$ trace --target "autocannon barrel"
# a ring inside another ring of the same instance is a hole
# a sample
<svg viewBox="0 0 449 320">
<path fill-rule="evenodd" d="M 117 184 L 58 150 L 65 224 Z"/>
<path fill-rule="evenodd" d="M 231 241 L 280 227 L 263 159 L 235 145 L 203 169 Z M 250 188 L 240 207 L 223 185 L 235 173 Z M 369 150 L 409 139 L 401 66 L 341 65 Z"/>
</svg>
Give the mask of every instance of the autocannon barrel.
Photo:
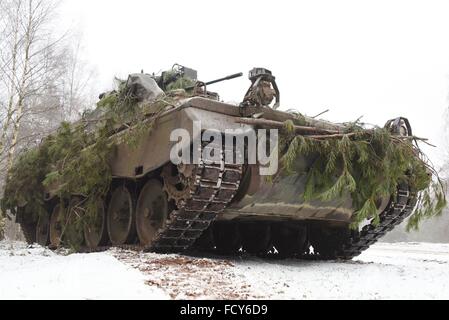
<svg viewBox="0 0 449 320">
<path fill-rule="evenodd" d="M 238 73 L 222 78 L 211 81 L 205 83 L 205 85 L 210 85 L 224 81 L 229 80 L 230 80 L 243 76 L 243 73 L 239 72 L 241 73 Z M 186 90 L 190 90 L 194 88 L 196 86 L 189 86 L 191 87 L 187 87 Z"/>
</svg>

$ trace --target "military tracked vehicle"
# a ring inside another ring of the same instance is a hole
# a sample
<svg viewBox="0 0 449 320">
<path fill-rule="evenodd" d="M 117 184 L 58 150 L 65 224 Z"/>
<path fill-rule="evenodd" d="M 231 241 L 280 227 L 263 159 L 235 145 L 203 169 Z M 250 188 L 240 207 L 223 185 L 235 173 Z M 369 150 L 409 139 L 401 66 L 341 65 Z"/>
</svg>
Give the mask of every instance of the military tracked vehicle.
<svg viewBox="0 0 449 320">
<path fill-rule="evenodd" d="M 296 163 L 298 173 L 284 175 L 281 163 L 270 179 L 261 172 L 268 164 L 248 163 L 255 149 L 251 149 L 251 132 L 256 132 L 256 144 L 262 137 L 257 129 L 268 129 L 262 133 L 268 141 L 265 155 L 276 149 L 268 136 L 270 129 L 285 130 L 287 122 L 291 121 L 293 131 L 308 135 L 338 136 L 347 132 L 348 125 L 332 123 L 305 116 L 299 121 L 296 113 L 280 111 L 280 94 L 274 75 L 268 69 L 256 68 L 249 73 L 250 87 L 239 105 L 221 102 L 218 93 L 209 91 L 209 85 L 242 76 L 238 74 L 207 83 L 198 81 L 196 71 L 182 66 L 175 66 L 172 70 L 159 76 L 141 73 L 131 75 L 122 84 L 121 90 L 134 97 L 134 102 L 145 107 L 146 118 L 115 127 L 111 132 L 111 138 L 132 134 L 141 123 L 152 121 L 152 129 L 132 146 L 118 139 L 109 155 L 108 161 L 112 179 L 104 195 L 96 200 L 93 218 L 83 224 L 82 231 L 75 235 L 80 250 L 95 251 L 113 246 L 136 248 L 160 252 L 204 251 L 232 255 L 244 252 L 256 255 L 324 259 L 349 259 L 358 255 L 411 214 L 417 201 L 416 190 L 405 182 L 398 184 L 395 192 L 388 196 L 383 195 L 375 199 L 377 221 L 367 219 L 356 228 L 352 227 L 356 209 L 349 194 L 342 194 L 337 199 L 304 201 L 304 195 L 308 177 L 304 174 L 317 158 L 309 155 L 298 155 Z M 83 215 L 75 210 L 83 203 L 83 193 L 60 197 L 58 182 L 46 186 L 41 201 L 46 209 L 43 214 L 31 214 L 27 208 L 29 200 L 18 204 L 16 214 L 28 241 L 56 248 L 65 243 L 64 226 L 76 223 L 75 218 Z M 386 127 L 394 136 L 403 137 L 412 136 L 411 128 L 406 118 L 398 118 L 387 122 Z M 172 158 L 185 153 L 189 154 L 190 163 L 174 163 Z M 221 135 L 224 139 L 204 139 L 203 133 L 209 130 Z M 225 141 L 243 141 L 243 151 L 235 146 L 228 148 Z M 169 95 L 172 99 L 162 109 L 152 107 Z M 118 92 L 110 92 L 100 95 L 101 103 Z M 188 139 L 172 134 L 177 129 L 182 129 Z M 87 121 L 86 131 L 95 131 L 95 125 Z M 102 110 L 95 110 L 89 117 L 98 117 Z M 227 161 L 240 157 L 243 161 Z M 209 160 L 204 154 L 213 155 Z M 196 150 L 197 159 L 192 158 Z"/>
</svg>

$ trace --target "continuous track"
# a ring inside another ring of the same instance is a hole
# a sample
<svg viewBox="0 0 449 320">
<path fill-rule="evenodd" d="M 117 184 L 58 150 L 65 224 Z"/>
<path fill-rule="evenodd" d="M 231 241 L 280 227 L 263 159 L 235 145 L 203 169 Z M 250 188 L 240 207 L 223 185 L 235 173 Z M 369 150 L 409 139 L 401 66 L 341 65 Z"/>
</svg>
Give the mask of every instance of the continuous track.
<svg viewBox="0 0 449 320">
<path fill-rule="evenodd" d="M 185 251 L 191 247 L 216 218 L 230 203 L 239 189 L 243 169 L 243 165 L 229 164 L 225 163 L 225 148 L 208 144 L 211 151 L 219 153 L 220 161 L 211 161 L 201 158 L 198 164 L 194 166 L 192 183 L 189 186 L 189 193 L 187 197 L 179 200 L 177 204 L 177 209 L 172 211 L 166 224 L 159 231 L 150 245 L 146 246 L 135 244 L 117 245 L 113 247 L 127 250 L 148 251 L 166 253 L 170 252 L 177 253 Z M 81 247 L 80 252 L 95 252 L 104 251 L 112 247 L 110 246 L 103 246 L 95 248 Z"/>
<path fill-rule="evenodd" d="M 202 159 L 193 169 L 193 180 L 189 189 L 189 196 L 177 202 L 177 209 L 172 211 L 166 224 L 156 235 L 153 242 L 148 247 L 137 244 L 130 244 L 115 246 L 120 249 L 142 251 L 150 251 L 166 253 L 171 252 L 184 252 L 192 248 L 197 239 L 209 228 L 216 218 L 230 203 L 238 191 L 244 170 L 242 165 L 229 164 L 225 163 L 224 148 L 215 148 L 220 151 L 220 160 L 218 164 Z M 389 206 L 379 215 L 380 220 L 379 224 L 370 223 L 357 232 L 347 232 L 341 244 L 325 254 L 318 252 L 312 253 L 306 252 L 282 257 L 286 258 L 294 258 L 318 260 L 325 259 L 338 259 L 349 260 L 359 255 L 405 219 L 412 213 L 417 201 L 417 195 L 410 190 L 408 186 L 399 186 L 396 196 L 390 200 Z M 27 224 L 21 224 L 28 242 L 35 240 L 31 226 Z M 112 246 L 103 246 L 95 248 L 81 247 L 80 252 L 96 252 L 108 250 Z"/>
<path fill-rule="evenodd" d="M 221 147 L 214 149 L 220 152 L 220 163 L 217 164 L 202 158 L 194 170 L 195 171 L 193 186 L 190 190 L 190 198 L 178 204 L 179 209 L 172 212 L 169 220 L 164 229 L 160 231 L 151 245 L 144 249 L 148 251 L 167 252 L 181 252 L 191 247 L 194 243 L 210 225 L 215 219 L 231 202 L 238 190 L 242 176 L 242 165 L 229 164 L 225 163 L 224 148 Z"/>
<path fill-rule="evenodd" d="M 380 221 L 378 225 L 371 223 L 362 228 L 360 232 L 351 234 L 351 236 L 341 249 L 336 252 L 336 258 L 348 260 L 361 254 L 365 250 L 375 243 L 388 232 L 398 225 L 411 215 L 417 202 L 417 195 L 410 190 L 409 187 L 403 186 L 399 186 L 396 199 L 392 199 L 387 207 L 380 215 Z"/>
</svg>

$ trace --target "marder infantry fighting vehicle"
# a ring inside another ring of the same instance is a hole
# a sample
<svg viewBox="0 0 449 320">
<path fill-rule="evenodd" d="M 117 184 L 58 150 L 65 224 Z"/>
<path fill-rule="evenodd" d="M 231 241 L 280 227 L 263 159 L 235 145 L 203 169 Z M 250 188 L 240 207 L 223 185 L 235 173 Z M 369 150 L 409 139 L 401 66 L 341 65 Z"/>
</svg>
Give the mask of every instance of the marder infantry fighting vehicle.
<svg viewBox="0 0 449 320">
<path fill-rule="evenodd" d="M 84 222 L 81 234 L 77 234 L 80 249 L 93 251 L 112 246 L 141 248 L 161 252 L 182 252 L 187 250 L 210 251 L 230 255 L 242 252 L 261 255 L 270 254 L 288 257 L 342 258 L 349 259 L 359 254 L 411 214 L 416 202 L 416 194 L 411 186 L 402 181 L 391 195 L 382 195 L 375 199 L 376 222 L 368 219 L 357 228 L 351 228 L 356 209 L 348 192 L 330 200 L 317 199 L 306 202 L 302 195 L 307 192 L 307 171 L 317 159 L 312 155 L 297 155 L 295 165 L 302 168 L 297 173 L 284 175 L 282 162 L 271 179 L 261 174 L 267 163 L 250 163 L 249 159 L 260 153 L 260 147 L 255 149 L 251 145 L 265 139 L 264 151 L 283 152 L 292 141 L 275 149 L 276 141 L 267 135 L 271 131 L 255 131 L 260 128 L 285 130 L 290 119 L 293 132 L 319 139 L 320 135 L 338 138 L 348 132 L 348 125 L 332 123 L 303 116 L 299 123 L 297 114 L 277 110 L 280 104 L 280 94 L 273 75 L 267 69 L 257 68 L 250 72 L 251 86 L 240 106 L 221 102 L 217 94 L 209 91 L 208 86 L 216 82 L 242 76 L 238 74 L 209 83 L 197 81 L 196 71 L 177 65 L 173 70 L 158 76 L 143 74 L 132 74 L 121 86 L 120 90 L 133 98 L 135 103 L 146 110 L 145 118 L 112 128 L 111 138 L 119 138 L 127 134 L 134 134 L 141 123 L 152 121 L 152 129 L 132 145 L 118 139 L 109 155 L 108 160 L 112 180 L 101 198 L 96 199 L 93 217 Z M 64 226 L 77 222 L 71 216 L 83 216 L 73 208 L 82 207 L 83 192 L 61 198 L 59 183 L 46 184 L 41 201 L 46 211 L 37 215 L 28 210 L 29 199 L 17 205 L 16 215 L 29 241 L 57 248 L 64 240 Z M 406 137 L 411 135 L 410 125 L 404 117 L 387 122 L 387 127 L 393 136 Z M 185 154 L 189 160 L 174 164 L 173 159 Z M 237 143 L 229 148 L 225 141 L 240 141 L 244 149 L 238 148 Z M 118 92 L 102 94 L 100 102 L 106 101 Z M 95 130 L 87 119 L 86 130 Z M 160 108 L 160 101 L 166 101 L 165 97 L 172 99 Z M 95 110 L 90 117 L 99 116 Z M 210 130 L 207 140 L 203 135 Z M 239 164 L 238 158 L 245 160 Z"/>
</svg>

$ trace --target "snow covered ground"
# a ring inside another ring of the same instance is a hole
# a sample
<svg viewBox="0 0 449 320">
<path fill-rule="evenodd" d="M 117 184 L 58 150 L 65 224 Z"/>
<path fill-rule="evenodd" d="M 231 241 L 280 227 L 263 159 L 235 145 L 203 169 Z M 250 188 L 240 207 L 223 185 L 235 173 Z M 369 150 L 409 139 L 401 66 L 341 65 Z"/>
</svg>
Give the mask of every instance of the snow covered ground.
<svg viewBox="0 0 449 320">
<path fill-rule="evenodd" d="M 449 244 L 405 243 L 392 244 L 382 243 L 375 245 L 352 262 L 325 262 L 292 260 L 278 261 L 246 257 L 232 259 L 204 258 L 125 251 L 116 249 L 101 253 L 68 255 L 63 252 L 56 253 L 37 246 L 30 247 L 22 243 L 11 243 L 3 241 L 0 245 L 0 299 L 208 299 L 397 299 L 449 299 Z"/>
<path fill-rule="evenodd" d="M 248 270 L 247 277 L 255 291 L 264 292 L 269 298 L 282 299 L 444 299 L 449 299 L 449 245 L 429 244 L 388 244 L 382 243 L 374 246 L 353 261 L 345 262 L 321 262 L 309 261 L 263 262 L 257 265 L 247 260 L 237 266 L 237 270 L 242 273 Z"/>
<path fill-rule="evenodd" d="M 67 255 L 57 254 L 47 249 L 36 246 L 29 248 L 25 243 L 14 243 L 0 242 L 0 299 L 166 299 L 170 297 L 159 287 L 145 285 L 145 277 L 138 270 L 119 262 L 110 253 L 77 254 Z"/>
</svg>

